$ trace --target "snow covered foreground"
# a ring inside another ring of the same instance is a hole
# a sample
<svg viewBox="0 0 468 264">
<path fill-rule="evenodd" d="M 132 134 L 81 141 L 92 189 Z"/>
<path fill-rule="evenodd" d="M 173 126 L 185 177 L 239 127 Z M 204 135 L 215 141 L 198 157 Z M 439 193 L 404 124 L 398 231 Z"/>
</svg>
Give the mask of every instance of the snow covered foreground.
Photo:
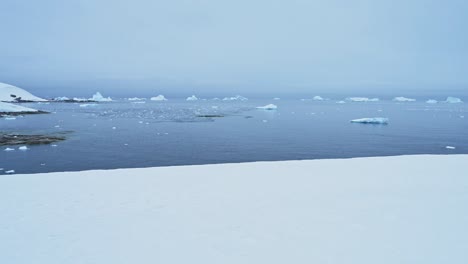
<svg viewBox="0 0 468 264">
<path fill-rule="evenodd" d="M 0 263 L 68 263 L 282 263 L 376 263 L 423 264 L 439 263 L 462 264 L 468 259 L 468 210 L 468 179 L 465 168 L 468 163 L 468 155 L 433 156 L 432 155 L 335 160 L 295 161 L 196 166 L 190 166 L 5 176 L 0 176 Z"/>
</svg>

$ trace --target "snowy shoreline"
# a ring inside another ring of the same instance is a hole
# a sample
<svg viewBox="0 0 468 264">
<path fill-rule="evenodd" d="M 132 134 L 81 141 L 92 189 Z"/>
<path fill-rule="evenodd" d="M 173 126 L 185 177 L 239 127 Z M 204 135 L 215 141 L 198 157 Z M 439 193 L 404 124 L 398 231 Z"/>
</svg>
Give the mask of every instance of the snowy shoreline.
<svg viewBox="0 0 468 264">
<path fill-rule="evenodd" d="M 468 179 L 462 170 L 468 163 L 468 155 L 417 155 L 403 156 L 324 160 L 290 161 L 146 168 L 0 176 L 0 263 L 185 263 L 189 262 L 218 263 L 439 263 L 458 263 L 467 258 L 468 231 L 466 227 L 466 212 Z"/>
</svg>

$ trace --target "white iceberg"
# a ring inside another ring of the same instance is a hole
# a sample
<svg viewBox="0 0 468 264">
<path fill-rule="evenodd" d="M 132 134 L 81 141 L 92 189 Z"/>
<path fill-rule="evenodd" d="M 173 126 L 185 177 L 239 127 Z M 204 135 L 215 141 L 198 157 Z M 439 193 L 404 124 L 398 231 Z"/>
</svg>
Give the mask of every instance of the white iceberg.
<svg viewBox="0 0 468 264">
<path fill-rule="evenodd" d="M 72 99 L 73 101 L 78 102 L 85 102 L 90 100 L 83 98 L 78 98 L 76 97 Z"/>
<path fill-rule="evenodd" d="M 274 100 L 280 100 L 281 98 L 276 97 L 274 98 L 272 99 Z"/>
<path fill-rule="evenodd" d="M 16 149 L 10 148 L 5 148 L 4 151 L 10 152 L 8 151 L 13 151 Z"/>
<path fill-rule="evenodd" d="M 17 149 L 24 151 L 28 150 L 30 149 L 26 146 L 22 146 Z"/>
<path fill-rule="evenodd" d="M 320 96 L 315 96 L 314 95 L 313 100 L 318 101 L 322 101 L 325 99 Z"/>
<path fill-rule="evenodd" d="M 8 103 L 0 102 L 0 113 L 35 113 L 39 112 L 38 110 L 22 106 L 16 104 L 12 104 Z"/>
<path fill-rule="evenodd" d="M 133 98 L 129 98 L 126 100 L 131 101 L 141 101 L 146 100 L 146 98 L 142 98 L 134 97 Z"/>
<path fill-rule="evenodd" d="M 97 104 L 80 104 L 79 106 L 84 108 L 85 107 L 93 106 L 97 106 Z"/>
<path fill-rule="evenodd" d="M 338 101 L 335 103 L 340 104 L 345 104 L 347 102 L 340 100 L 342 101 Z"/>
<path fill-rule="evenodd" d="M 167 101 L 167 100 L 164 95 L 159 95 L 155 97 L 151 97 L 150 100 L 155 101 Z"/>
<path fill-rule="evenodd" d="M 278 107 L 276 105 L 272 104 L 268 104 L 268 105 L 256 107 L 257 109 L 270 110 L 276 110 Z"/>
<path fill-rule="evenodd" d="M 105 98 L 105 96 L 104 98 L 100 92 L 97 92 L 97 93 L 93 95 L 93 97 L 88 100 L 90 100 L 98 102 L 109 102 L 114 101 L 109 97 Z"/>
<path fill-rule="evenodd" d="M 64 96 L 62 97 L 57 97 L 52 100 L 56 101 L 67 101 L 71 99 L 69 98 Z"/>
<path fill-rule="evenodd" d="M 15 172 L 15 170 L 9 170 L 4 172 L 7 174 L 14 174 Z"/>
<path fill-rule="evenodd" d="M 377 98 L 373 98 L 361 97 L 350 97 L 346 98 L 347 101 L 356 102 L 377 102 L 381 99 Z"/>
<path fill-rule="evenodd" d="M 379 117 L 376 117 L 372 118 L 364 118 L 356 119 L 349 121 L 352 123 L 372 124 L 388 124 L 389 120 L 388 118 Z"/>
<path fill-rule="evenodd" d="M 451 146 L 446 146 L 446 149 L 455 150 L 456 148 L 457 147 Z"/>
<path fill-rule="evenodd" d="M 463 103 L 463 102 L 460 98 L 452 97 L 448 97 L 445 102 L 448 103 Z"/>
<path fill-rule="evenodd" d="M 194 95 L 191 96 L 187 98 L 186 97 L 186 101 L 196 101 L 199 99 Z"/>
<path fill-rule="evenodd" d="M 233 97 L 227 97 L 223 98 L 223 101 L 247 101 L 248 99 L 248 98 L 238 95 L 237 95 Z"/>
<path fill-rule="evenodd" d="M 438 102 L 439 101 L 432 99 L 430 99 L 426 101 L 426 103 L 431 104 L 437 104 Z"/>
<path fill-rule="evenodd" d="M 33 95 L 30 93 L 18 87 L 11 85 L 3 83 L 0 83 L 0 101 L 8 102 L 23 101 L 28 101 L 43 102 L 48 100 L 46 100 Z"/>
<path fill-rule="evenodd" d="M 396 97 L 392 100 L 398 102 L 414 102 L 417 100 L 415 99 L 403 97 Z"/>
</svg>

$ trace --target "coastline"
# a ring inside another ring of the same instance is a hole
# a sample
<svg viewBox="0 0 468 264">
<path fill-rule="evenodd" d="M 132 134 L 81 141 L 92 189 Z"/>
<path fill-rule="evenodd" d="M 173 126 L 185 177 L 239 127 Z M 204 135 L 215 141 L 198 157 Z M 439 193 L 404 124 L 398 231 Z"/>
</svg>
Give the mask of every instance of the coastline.
<svg viewBox="0 0 468 264">
<path fill-rule="evenodd" d="M 467 202 L 468 178 L 463 170 L 468 162 L 468 155 L 416 155 L 403 156 L 324 160 L 291 161 L 164 167 L 36 174 L 1 175 L 0 183 L 0 263 L 185 263 L 189 262 L 218 263 L 345 263 L 438 263 L 442 261 L 457 263 L 467 258 L 468 235 L 466 206 Z"/>
</svg>

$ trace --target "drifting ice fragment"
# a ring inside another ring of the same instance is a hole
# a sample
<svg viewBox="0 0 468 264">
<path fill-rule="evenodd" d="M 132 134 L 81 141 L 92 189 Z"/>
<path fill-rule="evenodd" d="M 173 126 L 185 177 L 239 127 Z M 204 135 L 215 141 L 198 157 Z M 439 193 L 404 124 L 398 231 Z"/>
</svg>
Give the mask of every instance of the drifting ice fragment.
<svg viewBox="0 0 468 264">
<path fill-rule="evenodd" d="M 403 97 L 396 97 L 392 100 L 398 102 L 413 102 L 417 100 L 415 99 Z"/>
<path fill-rule="evenodd" d="M 231 97 L 227 97 L 223 98 L 223 101 L 247 101 L 248 99 L 248 98 L 238 95 L 237 96 Z"/>
<path fill-rule="evenodd" d="M 448 97 L 445 102 L 448 103 L 463 103 L 463 102 L 460 98 L 452 97 Z"/>
<path fill-rule="evenodd" d="M 25 151 L 29 149 L 27 146 L 22 146 L 18 148 L 20 150 Z"/>
<path fill-rule="evenodd" d="M 315 96 L 314 95 L 313 100 L 318 101 L 322 101 L 325 99 L 320 96 Z"/>
<path fill-rule="evenodd" d="M 446 149 L 450 149 L 453 150 L 457 148 L 453 146 L 452 146 L 446 146 Z"/>
<path fill-rule="evenodd" d="M 88 100 L 90 100 L 100 102 L 107 102 L 114 101 L 109 97 L 105 98 L 105 96 L 104 98 L 100 92 L 97 92 L 97 93 L 93 95 L 93 97 Z"/>
<path fill-rule="evenodd" d="M 388 118 L 376 117 L 374 118 L 366 118 L 356 119 L 349 121 L 352 123 L 372 124 L 388 124 L 389 120 Z"/>
<path fill-rule="evenodd" d="M 379 98 L 375 98 L 359 97 L 350 97 L 345 99 L 348 101 L 357 102 L 375 102 L 379 101 Z"/>
<path fill-rule="evenodd" d="M 434 104 L 438 103 L 438 101 L 433 99 L 429 99 L 431 100 L 427 100 L 426 103 L 430 104 Z"/>
<path fill-rule="evenodd" d="M 188 101 L 196 101 L 199 99 L 194 95 L 193 95 L 189 97 L 185 100 Z"/>
<path fill-rule="evenodd" d="M 4 172 L 7 174 L 14 174 L 15 172 L 15 170 L 9 170 Z"/>
<path fill-rule="evenodd" d="M 276 105 L 272 104 L 268 104 L 268 105 L 256 107 L 257 109 L 270 110 L 276 110 L 278 107 Z"/>
<path fill-rule="evenodd" d="M 6 152 L 10 151 L 14 151 L 16 149 L 10 148 L 5 148 L 4 151 L 8 151 Z"/>
<path fill-rule="evenodd" d="M 155 97 L 153 97 L 152 96 L 150 100 L 155 101 L 167 101 L 167 100 L 164 95 L 159 95 Z"/>
</svg>

